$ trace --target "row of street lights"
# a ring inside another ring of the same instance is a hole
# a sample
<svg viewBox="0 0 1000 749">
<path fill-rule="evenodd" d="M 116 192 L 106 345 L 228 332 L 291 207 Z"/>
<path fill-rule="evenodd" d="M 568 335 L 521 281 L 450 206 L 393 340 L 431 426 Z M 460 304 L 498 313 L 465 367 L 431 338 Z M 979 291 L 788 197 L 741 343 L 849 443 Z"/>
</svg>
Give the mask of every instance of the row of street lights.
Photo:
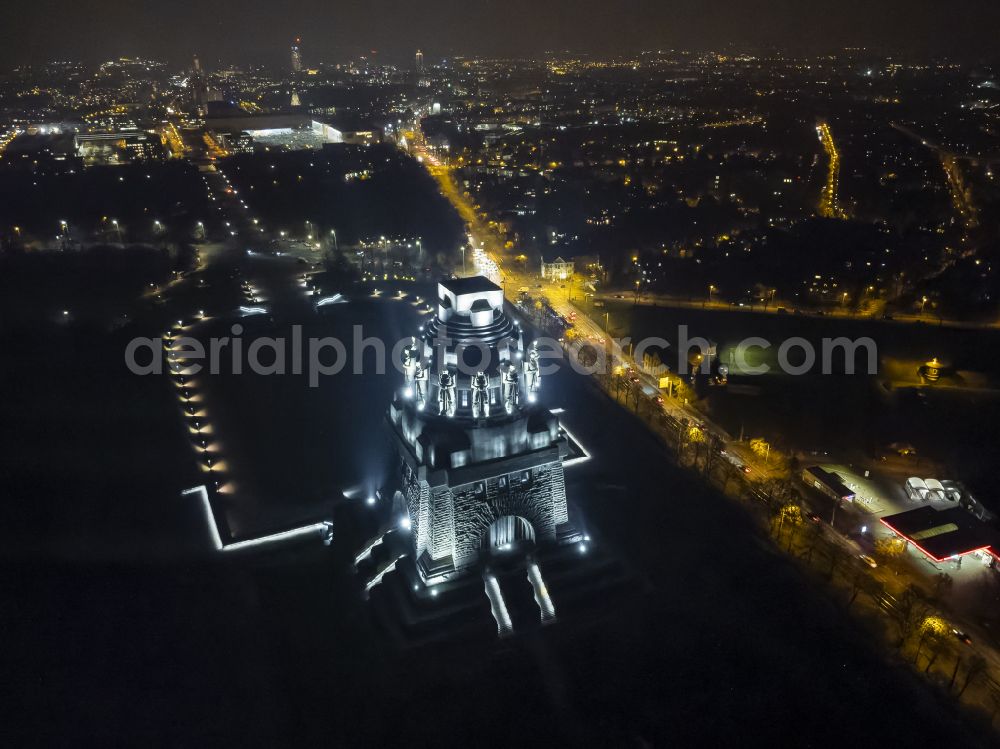
<svg viewBox="0 0 1000 749">
<path fill-rule="evenodd" d="M 205 421 L 206 413 L 196 405 L 202 398 L 196 391 L 190 375 L 185 373 L 184 368 L 186 357 L 175 349 L 176 339 L 184 334 L 190 325 L 207 319 L 203 311 L 199 311 L 197 319 L 186 325 L 183 320 L 177 320 L 176 324 L 164 334 L 163 343 L 172 378 L 177 389 L 178 399 L 182 405 L 195 448 L 200 453 L 202 470 L 206 471 L 212 475 L 214 489 L 219 490 L 223 476 L 222 469 L 215 447 L 206 436 L 212 433 L 211 426 Z"/>
<path fill-rule="evenodd" d="M 221 169 L 217 168 L 217 172 L 223 180 L 226 187 L 225 191 L 230 193 L 236 197 L 244 211 L 249 213 L 249 208 L 244 200 L 239 197 L 239 190 L 233 186 L 229 178 Z M 305 220 L 305 225 L 307 241 L 311 242 L 321 235 L 316 230 L 316 225 L 310 220 Z M 253 226 L 260 234 L 264 234 L 266 230 L 261 226 L 258 218 L 248 216 Z M 335 251 L 339 251 L 339 241 L 335 229 L 331 228 L 328 236 L 332 239 Z M 232 227 L 231 222 L 226 221 L 226 226 L 229 231 L 230 236 L 237 237 L 237 231 Z M 214 202 L 218 200 L 211 192 L 211 187 L 207 179 L 203 177 L 206 186 L 209 190 L 209 198 Z M 280 239 L 288 238 L 288 232 L 283 229 L 278 232 Z M 204 225 L 198 221 L 198 226 L 204 234 Z M 216 210 L 222 213 L 222 207 L 216 206 Z"/>
</svg>

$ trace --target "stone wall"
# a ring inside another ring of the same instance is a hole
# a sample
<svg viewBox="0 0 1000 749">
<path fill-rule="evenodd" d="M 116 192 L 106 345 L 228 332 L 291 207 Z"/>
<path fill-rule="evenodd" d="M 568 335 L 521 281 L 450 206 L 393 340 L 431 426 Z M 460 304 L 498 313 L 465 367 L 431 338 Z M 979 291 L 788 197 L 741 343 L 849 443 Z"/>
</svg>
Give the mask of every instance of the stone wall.
<svg viewBox="0 0 1000 749">
<path fill-rule="evenodd" d="M 454 558 L 456 567 L 465 567 L 476 563 L 479 558 L 483 537 L 494 520 L 505 515 L 521 516 L 532 524 L 537 541 L 554 541 L 557 523 L 565 522 L 567 515 L 562 461 L 554 461 L 530 469 L 531 479 L 529 483 L 515 485 L 515 479 L 524 472 L 517 472 L 454 488 Z M 477 494 L 477 486 L 480 482 L 485 484 L 483 491 Z M 506 488 L 501 487 L 501 477 L 506 479 Z"/>
<path fill-rule="evenodd" d="M 417 479 L 416 475 L 404 462 L 402 468 L 403 474 L 403 493 L 406 500 L 407 509 L 411 522 L 411 532 L 413 536 L 415 547 L 415 556 L 418 557 L 427 548 L 429 536 L 429 501 L 430 489 L 427 481 Z"/>
<path fill-rule="evenodd" d="M 454 547 L 455 531 L 454 501 L 452 492 L 447 486 L 434 488 L 430 493 L 429 508 L 429 531 L 428 546 L 430 555 L 433 560 L 440 560 L 452 556 Z"/>
</svg>

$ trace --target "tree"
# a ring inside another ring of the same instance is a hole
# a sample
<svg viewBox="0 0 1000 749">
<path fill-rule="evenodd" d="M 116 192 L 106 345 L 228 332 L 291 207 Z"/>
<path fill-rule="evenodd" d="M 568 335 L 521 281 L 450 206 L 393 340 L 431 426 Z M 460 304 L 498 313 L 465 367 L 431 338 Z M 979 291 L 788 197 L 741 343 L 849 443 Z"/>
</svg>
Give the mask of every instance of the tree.
<svg viewBox="0 0 1000 749">
<path fill-rule="evenodd" d="M 724 441 L 713 431 L 709 436 L 709 444 L 707 457 L 705 463 L 704 472 L 707 477 L 716 464 L 724 447 Z"/>
<path fill-rule="evenodd" d="M 803 556 L 807 562 L 811 563 L 814 551 L 816 547 L 822 538 L 822 528 L 819 523 L 811 522 L 806 525 L 807 529 L 806 538 L 806 550 Z"/>
<path fill-rule="evenodd" d="M 790 552 L 794 538 L 795 529 L 800 526 L 803 522 L 801 507 L 796 503 L 788 500 L 781 508 L 779 515 L 779 527 L 778 536 L 780 537 L 781 527 L 788 526 L 788 549 Z"/>
<path fill-rule="evenodd" d="M 674 388 L 674 392 L 677 398 L 686 403 L 693 401 L 696 399 L 694 390 L 682 378 L 678 377 Z"/>
<path fill-rule="evenodd" d="M 891 611 L 891 615 L 897 626 L 899 634 L 898 646 L 902 648 L 910 638 L 918 629 L 930 612 L 930 608 L 913 585 L 909 585 L 897 600 Z"/>
<path fill-rule="evenodd" d="M 694 465 L 697 467 L 701 454 L 702 447 L 706 442 L 706 435 L 704 430 L 696 424 L 687 427 L 686 442 L 693 445 L 695 449 L 694 456 Z"/>
<path fill-rule="evenodd" d="M 592 368 L 597 362 L 597 354 L 591 346 L 585 346 L 580 347 L 577 351 L 577 360 L 584 368 Z"/>
<path fill-rule="evenodd" d="M 682 417 L 678 422 L 677 429 L 678 441 L 677 446 L 678 460 L 679 463 L 684 450 L 687 443 L 687 439 L 690 423 L 688 418 Z"/>
<path fill-rule="evenodd" d="M 766 460 L 769 456 L 770 448 L 770 444 L 765 440 L 761 438 L 755 438 L 750 440 L 749 446 L 754 454 Z"/>
<path fill-rule="evenodd" d="M 830 562 L 829 568 L 826 575 L 832 580 L 838 566 L 846 557 L 843 549 L 839 544 L 827 540 L 826 547 Z"/>
<path fill-rule="evenodd" d="M 988 671 L 988 662 L 982 656 L 976 655 L 972 655 L 969 660 L 963 682 L 958 694 L 959 698 L 970 685 Z"/>
<path fill-rule="evenodd" d="M 858 595 L 865 587 L 867 582 L 870 578 L 867 569 L 858 564 L 855 564 L 850 580 L 851 584 L 851 594 L 847 605 L 849 609 L 852 606 Z"/>
<path fill-rule="evenodd" d="M 940 599 L 950 591 L 953 585 L 953 578 L 948 574 L 942 572 L 935 576 L 933 590 L 934 598 Z"/>
<path fill-rule="evenodd" d="M 722 488 L 723 493 L 727 492 L 730 480 L 742 478 L 742 475 L 738 474 L 735 467 L 727 462 L 722 462 L 724 478 Z"/>
<path fill-rule="evenodd" d="M 617 370 L 613 373 L 614 396 L 617 403 L 620 391 L 625 382 L 624 377 L 622 372 Z"/>
<path fill-rule="evenodd" d="M 992 708 L 992 712 L 990 718 L 991 726 L 995 720 L 998 711 L 1000 711 L 1000 691 L 995 688 L 991 688 L 989 691 L 989 700 Z"/>
<path fill-rule="evenodd" d="M 876 539 L 874 547 L 874 554 L 879 563 L 894 571 L 898 575 L 898 566 L 901 560 L 906 544 L 905 540 L 892 536 Z"/>
<path fill-rule="evenodd" d="M 927 615 L 920 623 L 917 631 L 921 634 L 914 657 L 914 664 L 918 662 L 922 647 L 926 643 L 932 654 L 923 672 L 927 673 L 940 654 L 948 628 L 946 622 L 937 615 Z"/>
</svg>

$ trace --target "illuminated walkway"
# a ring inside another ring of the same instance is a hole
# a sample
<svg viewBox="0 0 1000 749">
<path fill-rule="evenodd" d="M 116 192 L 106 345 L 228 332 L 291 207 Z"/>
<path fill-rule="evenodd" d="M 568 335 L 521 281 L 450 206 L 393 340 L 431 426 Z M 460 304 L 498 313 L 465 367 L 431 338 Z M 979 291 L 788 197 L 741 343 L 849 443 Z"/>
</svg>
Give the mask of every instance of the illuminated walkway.
<svg viewBox="0 0 1000 749">
<path fill-rule="evenodd" d="M 491 572 L 485 572 L 483 577 L 484 579 L 486 595 L 490 602 L 492 614 L 497 623 L 498 635 L 502 637 L 513 633 L 513 625 L 497 579 Z"/>
</svg>

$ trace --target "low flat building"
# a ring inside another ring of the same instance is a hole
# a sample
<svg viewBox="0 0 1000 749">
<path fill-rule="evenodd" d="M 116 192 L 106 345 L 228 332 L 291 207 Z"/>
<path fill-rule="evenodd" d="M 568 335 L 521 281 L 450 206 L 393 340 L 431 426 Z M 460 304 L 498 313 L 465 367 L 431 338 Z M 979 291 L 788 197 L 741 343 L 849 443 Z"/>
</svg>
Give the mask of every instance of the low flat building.
<svg viewBox="0 0 1000 749">
<path fill-rule="evenodd" d="M 981 558 L 997 558 L 1000 553 L 1000 532 L 988 522 L 983 522 L 962 507 L 939 509 L 926 505 L 921 507 L 881 518 L 880 522 L 895 534 L 917 547 L 924 555 L 937 562 L 953 559 L 978 552 Z"/>
<path fill-rule="evenodd" d="M 802 472 L 802 479 L 805 484 L 838 501 L 853 501 L 855 497 L 855 492 L 845 486 L 837 474 L 817 466 L 806 467 Z"/>
<path fill-rule="evenodd" d="M 312 128 L 314 132 L 321 134 L 328 143 L 339 143 L 369 146 L 382 142 L 382 130 L 376 127 L 369 122 L 350 117 L 336 116 L 312 120 Z"/>
<path fill-rule="evenodd" d="M 82 168 L 83 162 L 77 154 L 76 134 L 72 132 L 57 132 L 53 133 L 29 132 L 17 136 L 9 143 L 0 156 L 0 164 L 8 168 L 39 174 L 70 173 Z"/>
<path fill-rule="evenodd" d="M 256 114 L 250 114 L 238 109 L 217 112 L 216 116 L 209 115 L 205 120 L 205 125 L 208 129 L 221 132 L 258 131 L 303 128 L 309 127 L 312 121 L 308 114 L 293 112 L 283 112 Z"/>
<path fill-rule="evenodd" d="M 229 153 L 241 153 L 245 154 L 254 153 L 254 139 L 250 134 L 244 131 L 237 131 L 235 132 L 217 132 L 216 135 L 221 146 Z"/>
<path fill-rule="evenodd" d="M 159 136 L 137 129 L 101 132 L 77 132 L 76 137 L 79 155 L 83 158 L 85 166 L 126 164 L 136 161 L 163 160 L 167 155 Z"/>
</svg>

